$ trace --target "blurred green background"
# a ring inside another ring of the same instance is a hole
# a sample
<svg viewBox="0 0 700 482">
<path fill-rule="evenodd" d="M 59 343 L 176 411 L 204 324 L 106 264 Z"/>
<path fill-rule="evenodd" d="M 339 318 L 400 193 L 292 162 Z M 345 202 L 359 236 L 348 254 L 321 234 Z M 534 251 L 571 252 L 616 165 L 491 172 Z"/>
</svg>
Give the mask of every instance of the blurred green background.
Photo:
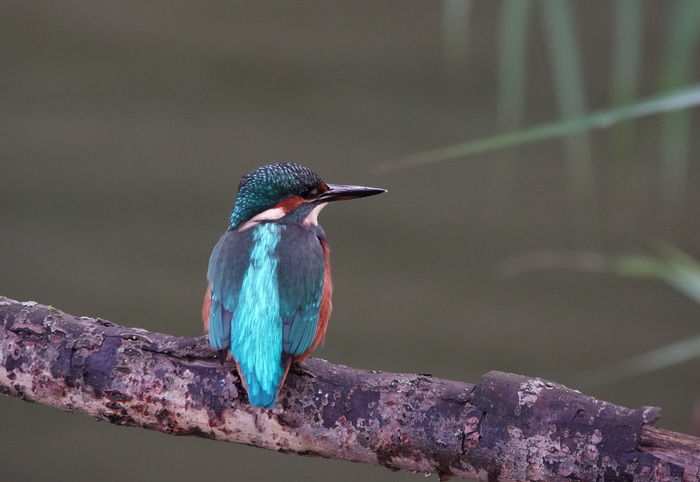
<svg viewBox="0 0 700 482">
<path fill-rule="evenodd" d="M 52 305 L 73 314 L 102 317 L 116 323 L 189 337 L 201 334 L 200 308 L 209 253 L 226 226 L 240 176 L 266 162 L 295 161 L 315 169 L 326 181 L 388 188 L 384 196 L 330 206 L 320 217 L 332 247 L 335 283 L 334 310 L 326 343 L 315 355 L 357 368 L 419 373 L 472 382 L 491 369 L 547 378 L 626 407 L 662 406 L 662 427 L 692 432 L 692 410 L 700 393 L 698 349 L 678 363 L 661 363 L 639 376 L 595 384 L 595 369 L 700 335 L 700 305 L 666 278 L 636 268 L 653 257 L 659 239 L 685 252 L 691 287 L 699 279 L 691 260 L 700 258 L 698 207 L 698 113 L 690 104 L 670 114 L 648 116 L 609 128 L 425 165 L 405 166 L 406 156 L 634 102 L 698 81 L 698 9 L 695 1 L 520 1 L 488 2 L 403 0 L 339 2 L 97 1 L 32 2 L 5 0 L 0 13 L 0 295 Z M 0 466 L 5 480 L 189 480 L 416 480 L 420 476 L 353 464 L 278 454 L 248 447 L 123 428 L 5 397 L 0 402 Z M 616 261 L 631 260 L 632 268 L 608 269 Z"/>
</svg>

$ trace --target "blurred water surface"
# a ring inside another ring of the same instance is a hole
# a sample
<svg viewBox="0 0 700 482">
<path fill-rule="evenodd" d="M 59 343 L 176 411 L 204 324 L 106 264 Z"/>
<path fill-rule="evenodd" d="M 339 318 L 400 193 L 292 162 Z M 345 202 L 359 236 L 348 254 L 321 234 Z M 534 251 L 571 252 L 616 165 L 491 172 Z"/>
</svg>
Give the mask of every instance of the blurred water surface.
<svg viewBox="0 0 700 482">
<path fill-rule="evenodd" d="M 472 9 L 465 68 L 457 79 L 444 68 L 441 3 L 414 0 L 335 2 L 94 1 L 34 2 L 7 0 L 0 11 L 0 295 L 48 304 L 73 314 L 101 317 L 122 324 L 185 336 L 200 335 L 199 313 L 209 252 L 225 227 L 240 176 L 262 163 L 297 161 L 317 171 L 328 182 L 387 187 L 387 195 L 331 206 L 320 216 L 332 247 L 336 294 L 326 345 L 316 355 L 336 363 L 383 371 L 416 372 L 471 382 L 493 368 L 567 383 L 572 374 L 699 333 L 700 308 L 664 285 L 585 273 L 545 270 L 498 282 L 493 273 L 503 259 L 537 249 L 600 249 L 612 251 L 638 247 L 657 233 L 653 195 L 625 198 L 619 179 L 653 183 L 658 121 L 643 120 L 628 175 L 619 178 L 604 134 L 593 135 L 599 193 L 589 230 L 601 233 L 595 246 L 578 236 L 559 143 L 551 142 L 503 154 L 519 163 L 513 190 L 502 193 L 500 210 L 486 204 L 497 155 L 381 174 L 372 168 L 382 161 L 495 132 L 495 85 L 498 2 L 481 2 Z M 392 480 L 416 480 L 418 476 L 346 463 L 283 455 L 246 447 L 118 427 L 9 398 L 0 398 L 0 466 L 6 480 L 166 480 Z M 688 432 L 691 408 L 700 391 L 696 382 L 700 361 L 588 392 L 626 407 L 663 406 L 662 426 Z M 599 26 L 609 13 L 607 3 L 598 0 L 576 5 L 591 109 L 606 106 L 609 31 Z M 527 124 L 557 118 L 541 33 L 529 39 Z M 649 93 L 660 64 L 667 8 L 657 3 L 649 16 L 643 81 Z M 698 258 L 697 167 L 691 168 L 684 226 L 675 241 Z"/>
</svg>

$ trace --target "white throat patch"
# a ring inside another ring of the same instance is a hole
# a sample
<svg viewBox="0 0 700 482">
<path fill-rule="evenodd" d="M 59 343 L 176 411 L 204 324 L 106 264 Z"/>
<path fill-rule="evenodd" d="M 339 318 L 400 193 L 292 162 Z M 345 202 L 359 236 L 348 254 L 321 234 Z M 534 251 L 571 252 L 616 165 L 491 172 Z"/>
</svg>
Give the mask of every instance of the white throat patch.
<svg viewBox="0 0 700 482">
<path fill-rule="evenodd" d="M 311 225 L 315 226 L 318 225 L 318 216 L 320 212 L 328 203 L 320 203 L 311 211 L 303 221 L 302 225 Z"/>
</svg>

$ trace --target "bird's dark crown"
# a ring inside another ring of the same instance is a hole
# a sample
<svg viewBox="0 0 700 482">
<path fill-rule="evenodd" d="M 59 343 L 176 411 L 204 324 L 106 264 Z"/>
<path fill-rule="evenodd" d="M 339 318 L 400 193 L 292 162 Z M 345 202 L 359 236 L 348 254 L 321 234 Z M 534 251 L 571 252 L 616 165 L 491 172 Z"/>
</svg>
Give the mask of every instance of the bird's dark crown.
<svg viewBox="0 0 700 482">
<path fill-rule="evenodd" d="M 307 199 L 317 196 L 325 185 L 319 176 L 310 169 L 295 163 L 277 163 L 260 167 L 245 175 L 241 180 L 238 193 L 230 220 L 231 227 L 235 228 L 260 213 L 276 206 L 280 201 L 295 196 Z"/>
</svg>

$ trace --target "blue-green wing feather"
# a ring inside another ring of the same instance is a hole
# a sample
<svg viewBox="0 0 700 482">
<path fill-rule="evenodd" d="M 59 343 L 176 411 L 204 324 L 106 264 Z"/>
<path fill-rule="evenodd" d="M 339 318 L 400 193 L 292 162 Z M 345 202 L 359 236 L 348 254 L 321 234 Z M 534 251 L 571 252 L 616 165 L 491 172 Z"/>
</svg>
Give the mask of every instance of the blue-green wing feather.
<svg viewBox="0 0 700 482">
<path fill-rule="evenodd" d="M 320 238 L 325 236 L 321 228 L 317 226 L 288 225 L 283 241 L 278 247 L 279 267 L 278 281 L 283 325 L 283 350 L 286 355 L 298 356 L 305 352 L 312 344 L 318 327 L 319 313 L 323 289 L 325 260 Z"/>
<path fill-rule="evenodd" d="M 209 337 L 211 346 L 218 350 L 228 350 L 230 346 L 232 315 L 237 305 L 244 275 L 248 265 L 249 253 L 252 240 L 250 233 L 228 230 L 220 239 L 216 245 L 210 258 L 207 276 L 211 287 L 211 301 L 209 329 Z"/>
</svg>

